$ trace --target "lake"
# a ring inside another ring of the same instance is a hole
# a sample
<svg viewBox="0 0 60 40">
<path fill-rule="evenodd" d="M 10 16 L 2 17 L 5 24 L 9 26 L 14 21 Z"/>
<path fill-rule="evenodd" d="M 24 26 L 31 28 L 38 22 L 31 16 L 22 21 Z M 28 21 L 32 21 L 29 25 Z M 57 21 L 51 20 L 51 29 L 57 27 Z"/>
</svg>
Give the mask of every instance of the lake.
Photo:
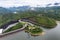
<svg viewBox="0 0 60 40">
<path fill-rule="evenodd" d="M 31 36 L 30 34 L 26 33 L 23 31 L 17 32 L 19 33 L 15 33 L 11 35 L 10 35 L 0 38 L 0 40 L 60 40 L 60 22 L 58 20 L 57 22 L 57 26 L 55 28 L 51 29 L 44 29 L 45 33 L 44 35 L 38 36 Z"/>
</svg>

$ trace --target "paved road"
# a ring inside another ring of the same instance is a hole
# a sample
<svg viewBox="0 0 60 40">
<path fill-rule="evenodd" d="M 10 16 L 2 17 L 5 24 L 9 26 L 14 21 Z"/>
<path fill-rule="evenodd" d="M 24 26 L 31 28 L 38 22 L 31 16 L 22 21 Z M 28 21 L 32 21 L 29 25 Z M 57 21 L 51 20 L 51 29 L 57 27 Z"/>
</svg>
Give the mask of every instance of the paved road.
<svg viewBox="0 0 60 40">
<path fill-rule="evenodd" d="M 23 27 L 19 29 L 6 33 L 2 34 L 2 36 L 0 34 L 0 37 L 4 37 L 5 36 L 10 35 L 14 33 L 16 33 L 22 31 L 26 26 L 27 28 L 28 24 L 32 25 L 33 27 L 33 24 L 29 23 L 25 23 L 27 24 L 23 25 Z M 20 22 L 21 22 L 21 21 L 20 20 Z"/>
</svg>

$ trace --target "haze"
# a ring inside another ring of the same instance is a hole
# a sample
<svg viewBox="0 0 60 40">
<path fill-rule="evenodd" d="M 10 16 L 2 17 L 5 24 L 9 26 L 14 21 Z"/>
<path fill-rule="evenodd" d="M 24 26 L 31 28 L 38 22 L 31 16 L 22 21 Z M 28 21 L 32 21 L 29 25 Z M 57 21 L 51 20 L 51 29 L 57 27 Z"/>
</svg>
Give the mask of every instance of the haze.
<svg viewBox="0 0 60 40">
<path fill-rule="evenodd" d="M 54 4 L 52 3 L 59 3 L 60 1 L 60 0 L 0 0 L 0 7 L 15 7 L 22 6 L 26 6 L 37 7 L 37 6 L 44 7 L 48 4 L 50 3 Z"/>
</svg>

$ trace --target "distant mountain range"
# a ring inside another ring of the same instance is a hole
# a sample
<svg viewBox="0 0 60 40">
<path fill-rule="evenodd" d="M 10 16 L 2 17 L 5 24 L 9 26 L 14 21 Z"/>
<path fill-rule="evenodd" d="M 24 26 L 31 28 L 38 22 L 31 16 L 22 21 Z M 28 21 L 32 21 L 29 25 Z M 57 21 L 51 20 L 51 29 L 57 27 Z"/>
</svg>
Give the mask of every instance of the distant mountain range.
<svg viewBox="0 0 60 40">
<path fill-rule="evenodd" d="M 0 14 L 8 13 L 17 12 L 26 11 L 30 9 L 32 7 L 26 6 L 21 6 L 19 7 L 14 7 L 6 8 L 0 7 Z"/>
<path fill-rule="evenodd" d="M 0 14 L 9 13 L 17 12 L 21 12 L 29 10 L 40 10 L 51 9 L 56 9 L 54 10 L 59 9 L 60 9 L 60 6 L 58 6 L 57 5 L 58 5 L 60 4 L 60 3 L 54 3 L 54 5 L 56 5 L 56 6 L 49 7 L 47 7 L 53 5 L 50 3 L 49 5 L 48 3 L 46 7 L 36 7 L 24 6 L 14 7 L 6 8 L 0 7 Z"/>
<path fill-rule="evenodd" d="M 19 11 L 17 12 L 21 11 L 25 11 L 30 9 L 32 7 L 26 6 L 22 6 L 18 7 L 11 7 L 7 9 L 13 12 Z"/>
<path fill-rule="evenodd" d="M 9 13 L 11 13 L 11 11 L 5 8 L 1 7 L 0 8 L 0 14 Z"/>
</svg>

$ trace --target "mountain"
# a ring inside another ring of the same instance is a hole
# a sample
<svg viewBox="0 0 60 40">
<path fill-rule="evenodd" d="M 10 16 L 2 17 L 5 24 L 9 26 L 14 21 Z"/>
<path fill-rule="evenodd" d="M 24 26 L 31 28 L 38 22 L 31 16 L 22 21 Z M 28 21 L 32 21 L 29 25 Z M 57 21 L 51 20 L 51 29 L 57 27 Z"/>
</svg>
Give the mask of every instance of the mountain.
<svg viewBox="0 0 60 40">
<path fill-rule="evenodd" d="M 37 11 L 45 11 L 49 12 L 47 11 L 52 10 L 56 11 L 60 10 L 60 6 L 52 6 L 51 7 L 52 4 L 51 3 L 46 5 L 48 6 L 47 7 L 36 7 L 24 6 L 14 7 L 6 8 L 0 7 L 0 14 L 10 13 L 17 12 L 21 12 L 30 10 Z M 54 3 L 53 5 L 55 5 L 60 4 L 58 3 Z M 51 6 L 50 8 L 49 6 Z"/>
<path fill-rule="evenodd" d="M 21 6 L 17 7 L 13 7 L 7 8 L 0 7 L 0 14 L 10 13 L 17 12 L 21 12 L 26 11 L 31 9 L 31 7 L 29 6 Z"/>
<path fill-rule="evenodd" d="M 30 7 L 28 6 L 21 6 L 17 7 L 13 7 L 7 8 L 11 11 L 14 12 L 19 11 L 17 12 L 22 11 L 26 11 L 30 9 Z"/>
<path fill-rule="evenodd" d="M 9 13 L 11 13 L 11 11 L 5 8 L 1 7 L 0 8 L 0 14 Z"/>
</svg>

